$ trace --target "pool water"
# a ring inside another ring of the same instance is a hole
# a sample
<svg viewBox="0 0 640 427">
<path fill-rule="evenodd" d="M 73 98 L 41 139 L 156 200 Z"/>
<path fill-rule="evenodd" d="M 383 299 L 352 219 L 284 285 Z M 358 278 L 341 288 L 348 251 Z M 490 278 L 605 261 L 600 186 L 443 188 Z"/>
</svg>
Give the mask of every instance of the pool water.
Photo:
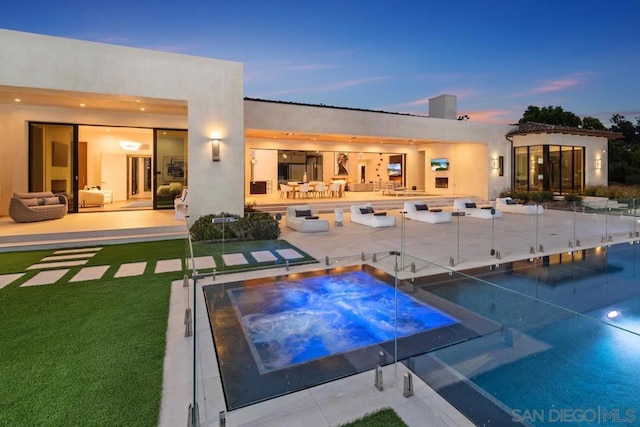
<svg viewBox="0 0 640 427">
<path fill-rule="evenodd" d="M 481 396 L 503 410 L 506 416 L 498 425 L 517 423 L 539 426 L 574 425 L 638 425 L 640 421 L 640 405 L 637 398 L 637 389 L 640 379 L 640 283 L 637 276 L 638 257 L 636 245 L 617 245 L 604 250 L 600 248 L 586 251 L 575 258 L 559 257 L 542 266 L 504 265 L 504 270 L 485 274 L 485 283 L 465 278 L 429 287 L 431 291 L 502 325 L 504 333 L 482 337 L 435 351 L 429 355 L 440 366 L 447 366 L 465 378 L 466 386 L 455 389 L 467 388 L 467 399 L 457 399 L 451 387 L 438 390 L 455 406 L 479 424 L 488 422 L 469 402 L 468 395 Z M 424 378 L 428 379 L 431 374 L 425 370 Z M 499 284 L 500 288 L 487 283 Z"/>
<path fill-rule="evenodd" d="M 396 324 L 396 295 L 394 287 L 363 271 L 356 271 L 323 276 L 311 277 L 291 282 L 279 282 L 257 286 L 228 289 L 229 294 L 260 371 L 264 373 L 321 358 L 388 341 L 456 323 L 454 318 L 401 292 L 397 293 L 397 307 L 398 319 Z"/>
</svg>

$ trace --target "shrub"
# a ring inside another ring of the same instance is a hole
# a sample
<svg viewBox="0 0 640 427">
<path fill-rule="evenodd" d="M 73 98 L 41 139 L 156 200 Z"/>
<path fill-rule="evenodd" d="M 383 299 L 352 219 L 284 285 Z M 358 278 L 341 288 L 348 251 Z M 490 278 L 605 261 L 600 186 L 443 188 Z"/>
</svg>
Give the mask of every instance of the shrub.
<svg viewBox="0 0 640 427">
<path fill-rule="evenodd" d="M 277 239 L 280 235 L 280 230 L 278 222 L 273 216 L 265 212 L 255 211 L 246 215 L 240 220 L 241 226 L 246 232 L 247 236 L 252 240 L 272 240 Z"/>
<path fill-rule="evenodd" d="M 636 185 L 612 185 L 610 186 L 599 185 L 593 186 L 586 187 L 583 193 L 588 196 L 606 197 L 610 199 L 621 200 L 633 198 L 640 198 L 640 186 Z"/>
<path fill-rule="evenodd" d="M 567 202 L 580 202 L 584 199 L 583 198 L 581 195 L 574 193 L 570 193 L 565 195 L 564 196 L 564 201 Z"/>
<path fill-rule="evenodd" d="M 270 240 L 277 239 L 280 234 L 280 230 L 278 222 L 272 216 L 265 212 L 254 211 L 242 217 L 238 215 L 223 212 L 217 215 L 210 214 L 201 217 L 196 220 L 189 230 L 193 241 L 202 241 L 253 240 Z M 214 218 L 233 218 L 235 221 L 222 223 L 213 223 Z"/>
</svg>

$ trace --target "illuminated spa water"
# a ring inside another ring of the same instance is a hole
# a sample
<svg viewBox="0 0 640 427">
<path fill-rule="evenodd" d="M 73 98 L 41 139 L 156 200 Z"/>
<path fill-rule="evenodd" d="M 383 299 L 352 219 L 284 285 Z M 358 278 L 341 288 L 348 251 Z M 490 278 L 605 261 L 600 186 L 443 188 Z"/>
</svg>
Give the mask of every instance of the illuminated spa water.
<svg viewBox="0 0 640 427">
<path fill-rule="evenodd" d="M 396 300 L 394 287 L 362 271 L 305 278 L 294 282 L 279 282 L 251 287 L 229 289 L 228 292 L 259 369 L 263 373 L 281 369 L 320 358 L 392 340 L 396 337 Z M 397 338 L 407 337 L 417 333 L 454 324 L 455 319 L 399 291 L 397 297 Z"/>
</svg>

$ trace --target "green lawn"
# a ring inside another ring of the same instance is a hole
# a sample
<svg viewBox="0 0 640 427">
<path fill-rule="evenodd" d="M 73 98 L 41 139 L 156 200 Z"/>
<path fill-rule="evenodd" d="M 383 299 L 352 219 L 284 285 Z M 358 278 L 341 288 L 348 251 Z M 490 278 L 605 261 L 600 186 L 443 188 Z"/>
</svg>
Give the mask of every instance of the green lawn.
<svg viewBox="0 0 640 427">
<path fill-rule="evenodd" d="M 185 258 L 189 247 L 184 239 L 104 246 L 86 265 L 112 265 L 101 280 L 68 283 L 81 267 L 73 267 L 58 283 L 42 286 L 18 287 L 37 272 L 29 270 L 22 278 L 0 290 L 0 426 L 157 426 L 161 395 L 170 289 L 171 281 L 183 277 L 183 271 L 153 275 L 153 267 L 159 259 Z M 53 250 L 0 253 L 0 274 L 23 272 L 29 266 L 52 254 Z M 283 241 L 225 243 L 224 253 L 292 247 Z M 149 261 L 143 276 L 113 278 L 120 263 Z M 222 265 L 222 246 L 197 244 L 196 255 L 213 254 L 217 264 Z M 274 266 L 262 263 L 254 268 L 268 268 Z M 315 262 L 305 254 L 304 262 Z"/>
<path fill-rule="evenodd" d="M 138 426 L 157 426 L 162 382 L 162 374 L 171 276 L 164 274 L 132 278 L 21 288 L 9 286 L 0 291 L 0 361 L 0 426 L 102 426 L 109 425 Z"/>
<path fill-rule="evenodd" d="M 397 414 L 392 408 L 384 408 L 380 410 L 366 415 L 349 423 L 343 424 L 340 427 L 407 427 L 407 425 Z"/>
</svg>

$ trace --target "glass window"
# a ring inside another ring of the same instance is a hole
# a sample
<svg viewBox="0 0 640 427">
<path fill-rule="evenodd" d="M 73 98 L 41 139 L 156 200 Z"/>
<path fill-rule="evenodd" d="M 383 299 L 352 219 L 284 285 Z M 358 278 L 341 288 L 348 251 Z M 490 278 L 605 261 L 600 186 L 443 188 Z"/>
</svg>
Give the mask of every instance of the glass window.
<svg viewBox="0 0 640 427">
<path fill-rule="evenodd" d="M 514 151 L 515 167 L 515 176 L 514 189 L 518 191 L 528 191 L 528 171 L 529 167 L 528 156 L 528 147 L 515 147 Z"/>
<path fill-rule="evenodd" d="M 551 191 L 557 194 L 561 194 L 561 175 L 562 171 L 561 156 L 560 146 L 549 146 L 549 158 L 548 162 L 549 166 L 549 175 L 550 191 Z"/>
<path fill-rule="evenodd" d="M 531 146 L 529 149 L 529 191 L 542 191 L 544 188 L 544 168 L 545 168 L 543 152 L 543 146 Z"/>
<path fill-rule="evenodd" d="M 584 189 L 584 149 L 581 147 L 574 147 L 573 154 L 573 175 L 574 179 L 573 184 L 573 192 L 582 193 Z"/>
</svg>

